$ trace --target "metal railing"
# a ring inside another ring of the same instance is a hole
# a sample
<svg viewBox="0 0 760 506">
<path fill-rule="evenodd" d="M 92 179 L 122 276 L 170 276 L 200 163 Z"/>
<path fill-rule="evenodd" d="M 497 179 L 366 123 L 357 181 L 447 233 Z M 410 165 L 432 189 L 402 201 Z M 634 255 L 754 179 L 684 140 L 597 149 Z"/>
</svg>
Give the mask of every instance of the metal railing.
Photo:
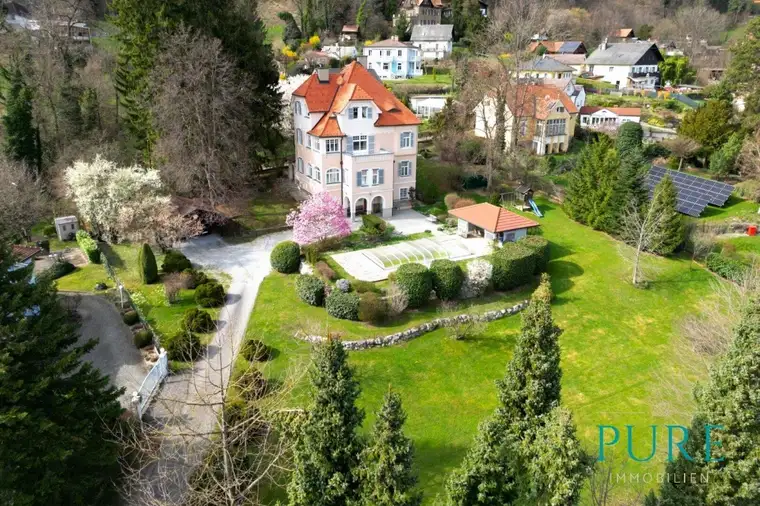
<svg viewBox="0 0 760 506">
<path fill-rule="evenodd" d="M 141 420 L 147 406 L 163 380 L 168 376 L 168 361 L 167 352 L 162 348 L 160 351 L 158 360 L 146 376 L 138 390 L 132 393 L 132 402 L 138 416 Z"/>
</svg>

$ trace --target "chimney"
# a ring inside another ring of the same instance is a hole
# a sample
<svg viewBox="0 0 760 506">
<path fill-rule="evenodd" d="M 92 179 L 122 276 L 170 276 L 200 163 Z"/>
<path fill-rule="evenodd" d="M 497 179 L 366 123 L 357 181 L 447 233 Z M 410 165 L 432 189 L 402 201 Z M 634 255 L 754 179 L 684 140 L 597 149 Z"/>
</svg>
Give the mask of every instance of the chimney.
<svg viewBox="0 0 760 506">
<path fill-rule="evenodd" d="M 362 56 L 357 56 L 356 60 L 357 62 L 358 63 L 365 68 L 367 68 L 367 56 L 361 55 Z"/>
<path fill-rule="evenodd" d="M 317 70 L 317 77 L 319 82 L 322 83 L 328 83 L 329 81 L 329 69 L 325 68 L 320 68 L 318 69 Z"/>
<path fill-rule="evenodd" d="M 391 35 L 391 40 L 396 41 L 398 41 L 398 37 L 397 35 L 393 35 L 392 37 Z"/>
<path fill-rule="evenodd" d="M 599 47 L 600 50 L 606 50 L 609 46 L 607 37 L 605 37 L 601 43 Z"/>
</svg>

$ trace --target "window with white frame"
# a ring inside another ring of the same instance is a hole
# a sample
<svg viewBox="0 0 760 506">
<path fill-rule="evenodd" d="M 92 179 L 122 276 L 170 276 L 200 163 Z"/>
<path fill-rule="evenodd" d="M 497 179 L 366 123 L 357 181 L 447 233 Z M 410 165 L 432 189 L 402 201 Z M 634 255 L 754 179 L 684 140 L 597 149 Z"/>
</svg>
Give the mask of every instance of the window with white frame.
<svg viewBox="0 0 760 506">
<path fill-rule="evenodd" d="M 311 148 L 312 144 L 312 142 L 311 135 L 307 134 L 306 143 L 306 147 Z"/>
<path fill-rule="evenodd" d="M 302 113 L 301 103 L 300 102 L 296 100 L 294 103 L 294 108 L 295 114 L 299 115 L 303 114 Z"/>
<path fill-rule="evenodd" d="M 352 136 L 352 143 L 353 151 L 366 151 L 368 148 L 368 137 L 369 136 L 365 135 Z"/>
<path fill-rule="evenodd" d="M 339 139 L 327 139 L 325 142 L 326 153 L 335 153 L 339 151 Z"/>
<path fill-rule="evenodd" d="M 391 51 L 389 50 L 386 51 L 386 56 L 391 56 Z"/>
<path fill-rule="evenodd" d="M 311 178 L 313 173 L 313 168 L 311 164 L 307 164 L 307 171 L 306 175 Z"/>
<path fill-rule="evenodd" d="M 408 200 L 409 198 L 408 188 L 400 188 L 399 191 L 399 199 L 402 200 Z"/>
<path fill-rule="evenodd" d="M 389 71 L 389 64 L 388 62 L 384 62 L 382 65 L 383 70 L 387 71 L 388 69 Z"/>
<path fill-rule="evenodd" d="M 403 68 L 403 66 L 402 62 L 397 62 L 397 70 L 398 72 L 402 72 Z"/>
<path fill-rule="evenodd" d="M 319 151 L 321 151 L 321 146 L 320 137 L 319 139 L 318 137 L 314 139 L 314 150 Z"/>
<path fill-rule="evenodd" d="M 380 183 L 380 169 L 373 169 L 372 172 L 372 185 L 379 185 Z"/>
<path fill-rule="evenodd" d="M 319 167 L 315 166 L 313 169 L 313 178 L 317 181 L 321 181 L 321 171 Z"/>
<path fill-rule="evenodd" d="M 406 160 L 399 162 L 399 167 L 398 172 L 400 177 L 407 177 L 411 176 L 411 161 L 407 160 Z"/>
<path fill-rule="evenodd" d="M 296 132 L 296 136 L 297 142 L 299 145 L 303 145 L 303 133 L 301 129 L 297 129 Z"/>
<path fill-rule="evenodd" d="M 412 147 L 413 143 L 413 132 L 402 132 L 400 138 L 400 147 L 403 148 L 408 148 Z"/>
<path fill-rule="evenodd" d="M 355 107 L 350 107 L 348 111 L 348 115 L 349 119 L 356 119 L 360 118 L 365 119 L 372 119 L 372 108 L 368 106 L 353 106 Z"/>
<path fill-rule="evenodd" d="M 402 50 L 399 49 L 397 53 L 397 56 L 400 56 L 398 57 L 402 56 Z"/>
<path fill-rule="evenodd" d="M 366 169 L 360 172 L 361 175 L 360 180 L 360 186 L 369 186 L 369 171 Z"/>
<path fill-rule="evenodd" d="M 556 110 L 560 113 L 565 112 L 565 108 L 562 106 L 558 106 Z"/>
<path fill-rule="evenodd" d="M 303 159 L 299 157 L 297 160 L 297 169 L 299 173 L 304 173 L 304 164 Z"/>
<path fill-rule="evenodd" d="M 325 180 L 326 184 L 335 184 L 340 183 L 340 172 L 338 168 L 331 168 L 326 171 Z"/>
<path fill-rule="evenodd" d="M 547 121 L 547 130 L 546 135 L 551 136 L 564 135 L 566 128 L 566 119 L 553 119 Z"/>
</svg>

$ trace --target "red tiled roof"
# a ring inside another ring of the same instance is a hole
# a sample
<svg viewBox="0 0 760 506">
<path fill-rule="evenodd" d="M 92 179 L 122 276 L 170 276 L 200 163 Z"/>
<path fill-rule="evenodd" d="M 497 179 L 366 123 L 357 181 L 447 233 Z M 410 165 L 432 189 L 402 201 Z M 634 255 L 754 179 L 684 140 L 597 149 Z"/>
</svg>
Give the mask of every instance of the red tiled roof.
<svg viewBox="0 0 760 506">
<path fill-rule="evenodd" d="M 356 33 L 360 30 L 359 29 L 358 25 L 344 25 L 342 29 L 343 34 L 344 33 Z"/>
<path fill-rule="evenodd" d="M 579 111 L 568 95 L 558 88 L 550 85 L 525 85 L 518 87 L 516 93 L 511 95 L 507 100 L 510 111 L 514 114 L 520 117 L 534 117 L 538 119 L 547 119 L 557 101 L 560 101 L 569 114 L 573 114 Z"/>
<path fill-rule="evenodd" d="M 611 34 L 612 37 L 624 38 L 631 37 L 633 32 L 633 28 L 621 28 L 613 31 Z"/>
<path fill-rule="evenodd" d="M 304 98 L 310 112 L 325 113 L 309 133 L 321 137 L 332 137 L 344 135 L 340 129 L 335 115 L 343 111 L 351 100 L 371 100 L 381 111 L 374 126 L 417 125 L 421 123 L 414 113 L 401 103 L 389 90 L 358 62 L 353 62 L 342 69 L 340 73 L 329 74 L 329 82 L 319 82 L 317 74 L 312 74 L 292 95 Z"/>
<path fill-rule="evenodd" d="M 490 232 L 495 233 L 534 227 L 539 226 L 539 223 L 502 208 L 489 203 L 482 203 L 451 210 L 449 213 L 454 216 Z"/>
<path fill-rule="evenodd" d="M 18 261 L 23 262 L 33 257 L 41 252 L 41 248 L 37 247 L 32 247 L 17 245 L 12 245 L 12 254 Z"/>
<path fill-rule="evenodd" d="M 611 112 L 619 116 L 637 116 L 637 117 L 641 115 L 641 109 L 639 108 L 606 107 L 594 106 L 583 106 L 580 110 L 580 114 L 592 114 L 601 110 L 606 110 Z"/>
<path fill-rule="evenodd" d="M 531 52 L 535 51 L 540 45 L 546 48 L 547 52 L 554 53 L 558 52 L 564 41 L 534 41 L 528 46 L 528 50 Z"/>
</svg>

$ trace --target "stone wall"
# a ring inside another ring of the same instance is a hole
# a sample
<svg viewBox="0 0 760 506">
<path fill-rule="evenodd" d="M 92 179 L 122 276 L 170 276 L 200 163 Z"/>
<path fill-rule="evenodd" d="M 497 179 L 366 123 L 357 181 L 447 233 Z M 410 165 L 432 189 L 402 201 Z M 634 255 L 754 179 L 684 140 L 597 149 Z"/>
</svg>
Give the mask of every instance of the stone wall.
<svg viewBox="0 0 760 506">
<path fill-rule="evenodd" d="M 438 318 L 406 330 L 385 336 L 361 340 L 347 341 L 341 342 L 346 350 L 362 350 L 377 347 L 385 347 L 408 341 L 433 331 L 453 324 L 466 322 L 474 318 L 478 320 L 490 322 L 515 314 L 527 307 L 529 301 L 525 300 L 511 307 L 503 309 L 488 311 L 480 315 L 465 314 L 444 318 Z M 312 343 L 324 342 L 326 337 L 317 335 L 308 335 L 297 333 L 294 337 Z"/>
</svg>

